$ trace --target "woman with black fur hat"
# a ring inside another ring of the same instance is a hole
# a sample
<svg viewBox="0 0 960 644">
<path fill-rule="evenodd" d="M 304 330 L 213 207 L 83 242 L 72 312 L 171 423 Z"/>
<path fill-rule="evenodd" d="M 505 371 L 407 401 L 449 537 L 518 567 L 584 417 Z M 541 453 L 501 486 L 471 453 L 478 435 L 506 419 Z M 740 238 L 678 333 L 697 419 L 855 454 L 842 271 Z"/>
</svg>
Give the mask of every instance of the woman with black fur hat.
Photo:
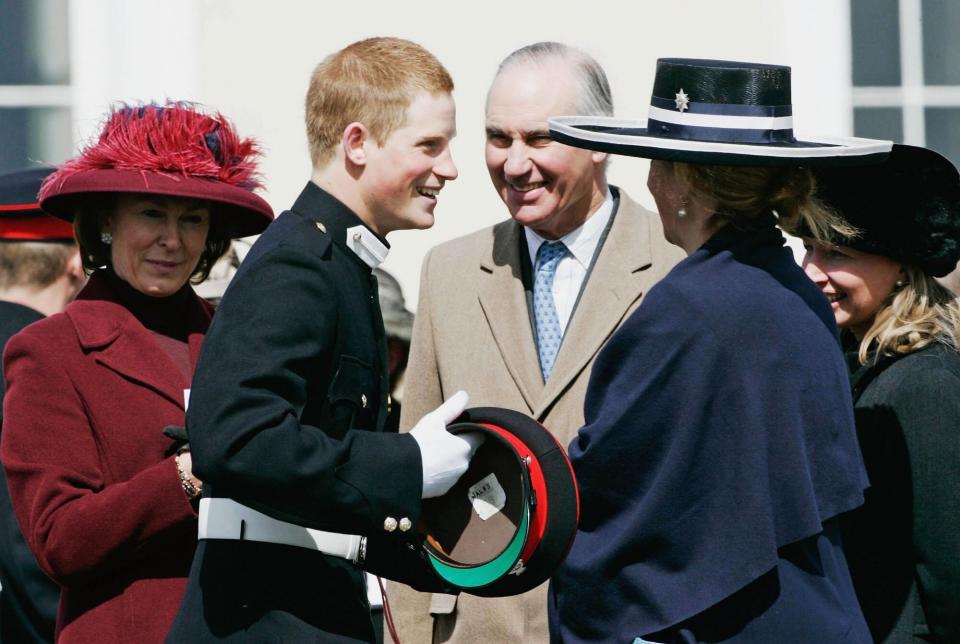
<svg viewBox="0 0 960 644">
<path fill-rule="evenodd" d="M 865 168 L 821 170 L 817 175 L 819 198 L 859 230 L 858 234 L 841 236 L 835 245 L 806 239 L 805 271 L 828 297 L 847 347 L 858 436 L 872 487 L 865 492 L 865 505 L 843 517 L 844 546 L 859 600 L 873 636 L 878 642 L 960 642 L 960 352 L 960 300 L 935 279 L 951 271 L 960 257 L 960 181 L 956 168 L 938 153 L 922 148 L 897 144 L 885 165 Z"/>
</svg>

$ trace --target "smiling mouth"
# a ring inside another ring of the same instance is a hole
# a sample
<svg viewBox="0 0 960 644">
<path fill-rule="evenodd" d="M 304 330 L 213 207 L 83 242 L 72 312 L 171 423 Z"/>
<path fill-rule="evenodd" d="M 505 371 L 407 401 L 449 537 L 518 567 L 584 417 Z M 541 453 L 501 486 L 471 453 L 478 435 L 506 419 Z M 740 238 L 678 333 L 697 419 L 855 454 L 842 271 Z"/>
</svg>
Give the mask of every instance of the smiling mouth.
<svg viewBox="0 0 960 644">
<path fill-rule="evenodd" d="M 846 294 L 826 294 L 828 301 L 832 304 L 846 298 Z"/>
<path fill-rule="evenodd" d="M 436 199 L 441 189 L 440 188 L 417 187 L 416 191 L 422 196 L 433 199 Z"/>
<path fill-rule="evenodd" d="M 531 191 L 545 186 L 546 182 L 541 181 L 525 184 L 520 184 L 508 183 L 508 184 L 512 190 L 523 193 Z"/>
</svg>

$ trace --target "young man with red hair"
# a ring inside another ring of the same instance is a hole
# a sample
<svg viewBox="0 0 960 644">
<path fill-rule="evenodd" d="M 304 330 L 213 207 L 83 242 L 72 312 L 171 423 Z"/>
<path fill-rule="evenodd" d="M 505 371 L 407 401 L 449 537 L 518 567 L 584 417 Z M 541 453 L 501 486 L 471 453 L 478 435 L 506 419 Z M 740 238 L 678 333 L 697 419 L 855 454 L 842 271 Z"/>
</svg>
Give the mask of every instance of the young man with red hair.
<svg viewBox="0 0 960 644">
<path fill-rule="evenodd" d="M 374 38 L 353 44 L 325 59 L 314 71 L 306 101 L 306 122 L 314 175 L 290 210 L 282 214 L 254 245 L 225 294 L 198 363 L 187 419 L 195 472 L 204 482 L 199 546 L 181 611 L 168 638 L 172 642 L 295 641 L 373 641 L 374 635 L 361 567 L 426 588 L 443 587 L 421 558 L 413 531 L 423 498 L 444 494 L 465 470 L 476 445 L 473 439 L 451 436 L 444 427 L 462 411 L 468 399 L 461 391 L 424 418 L 408 436 L 382 432 L 389 392 L 384 332 L 373 270 L 387 255 L 386 235 L 395 230 L 431 227 L 439 191 L 458 176 L 448 146 L 456 131 L 452 79 L 435 57 L 414 43 L 394 38 Z"/>
</svg>

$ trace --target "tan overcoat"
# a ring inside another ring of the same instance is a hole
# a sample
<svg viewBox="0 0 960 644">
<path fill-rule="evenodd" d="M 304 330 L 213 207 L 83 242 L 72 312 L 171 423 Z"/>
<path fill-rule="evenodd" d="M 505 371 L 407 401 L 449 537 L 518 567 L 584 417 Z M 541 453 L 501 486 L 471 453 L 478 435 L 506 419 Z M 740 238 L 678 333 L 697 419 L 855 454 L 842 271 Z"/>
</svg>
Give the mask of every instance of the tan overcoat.
<svg viewBox="0 0 960 644">
<path fill-rule="evenodd" d="M 511 219 L 431 249 L 423 262 L 418 306 L 403 396 L 401 427 L 406 429 L 460 388 L 470 393 L 470 406 L 495 406 L 514 409 L 534 417 L 555 434 L 561 444 L 567 446 L 583 423 L 583 406 L 590 370 L 598 351 L 614 331 L 640 303 L 643 295 L 683 257 L 682 251 L 664 240 L 659 216 L 641 207 L 622 191 L 611 227 L 570 321 L 548 383 L 543 383 L 521 272 L 521 249 L 526 249 L 522 227 Z M 420 644 L 433 642 L 495 643 L 548 642 L 546 584 L 517 597 L 486 599 L 463 594 L 458 597 L 418 593 L 401 584 L 390 583 L 387 593 L 402 644 Z"/>
</svg>

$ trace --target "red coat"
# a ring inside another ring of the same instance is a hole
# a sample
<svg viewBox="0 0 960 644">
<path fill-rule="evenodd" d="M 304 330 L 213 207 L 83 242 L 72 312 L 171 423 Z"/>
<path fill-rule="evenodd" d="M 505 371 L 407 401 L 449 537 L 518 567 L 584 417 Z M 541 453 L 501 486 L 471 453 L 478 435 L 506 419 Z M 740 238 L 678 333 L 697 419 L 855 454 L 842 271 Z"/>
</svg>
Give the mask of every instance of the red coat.
<svg viewBox="0 0 960 644">
<path fill-rule="evenodd" d="M 181 486 L 173 457 L 164 455 L 172 443 L 161 431 L 167 425 L 184 423 L 183 391 L 191 384 L 151 334 L 126 308 L 109 300 L 112 294 L 96 274 L 79 298 L 63 312 L 33 324 L 10 340 L 3 356 L 7 387 L 0 454 L 6 471 L 13 506 L 25 536 L 45 572 L 62 586 L 57 626 L 58 642 L 162 642 L 177 611 L 196 544 L 197 517 Z M 212 310 L 191 292 L 187 315 L 201 332 L 190 334 L 191 373 Z"/>
</svg>

